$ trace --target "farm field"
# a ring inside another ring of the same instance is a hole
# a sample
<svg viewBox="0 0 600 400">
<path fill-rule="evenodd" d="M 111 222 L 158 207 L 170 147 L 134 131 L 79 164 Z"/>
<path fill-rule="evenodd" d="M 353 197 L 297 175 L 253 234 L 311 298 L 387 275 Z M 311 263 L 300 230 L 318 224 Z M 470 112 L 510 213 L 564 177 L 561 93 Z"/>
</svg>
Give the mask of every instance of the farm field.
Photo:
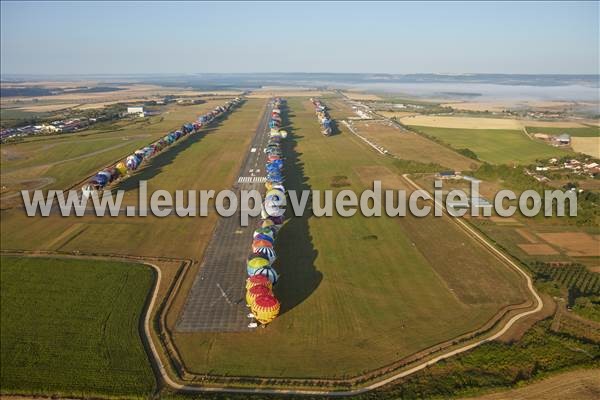
<svg viewBox="0 0 600 400">
<path fill-rule="evenodd" d="M 596 158 L 600 158 L 600 137 L 571 137 L 571 145 L 574 150 L 594 157 Z"/>
<path fill-rule="evenodd" d="M 387 123 L 363 121 L 353 123 L 353 125 L 360 134 L 375 143 L 382 146 L 392 154 L 402 159 L 415 161 L 423 163 L 432 163 L 441 165 L 442 167 L 454 169 L 459 171 L 476 169 L 480 162 L 466 157 L 458 153 L 439 144 L 425 138 L 413 132 L 391 126 Z"/>
<path fill-rule="evenodd" d="M 405 125 L 425 127 L 476 129 L 493 129 L 514 130 L 518 130 L 523 127 L 522 122 L 514 119 L 489 118 L 467 117 L 435 116 L 419 115 L 401 118 L 400 122 Z"/>
<path fill-rule="evenodd" d="M 281 278 L 275 292 L 282 303 L 282 314 L 266 328 L 246 333 L 174 333 L 174 342 L 189 372 L 223 375 L 298 377 L 349 377 L 384 365 L 428 347 L 480 327 L 506 305 L 523 303 L 526 299 L 524 283 L 517 273 L 503 265 L 445 218 L 439 219 L 433 245 L 417 231 L 432 222 L 415 220 L 404 224 L 392 218 L 341 217 L 318 218 L 308 214 L 288 221 L 279 234 L 276 247 Z M 291 134 L 286 141 L 287 152 L 286 187 L 290 189 L 350 189 L 359 192 L 371 185 L 364 168 L 379 168 L 379 172 L 388 174 L 387 185 L 398 184 L 398 172 L 391 159 L 379 156 L 355 136 L 345 132 L 328 138 L 321 135 L 316 119 L 306 98 L 288 99 Z"/>
<path fill-rule="evenodd" d="M 411 126 L 416 130 L 439 139 L 457 149 L 467 148 L 475 152 L 480 160 L 495 164 L 528 164 L 542 158 L 558 157 L 568 155 L 568 151 L 556 148 L 530 139 L 521 130 L 487 129 L 462 129 L 419 126 Z"/>
<path fill-rule="evenodd" d="M 563 133 L 567 133 L 573 137 L 600 137 L 600 127 L 591 127 L 593 126 L 585 127 L 547 127 L 531 126 L 527 126 L 528 133 L 543 133 L 553 135 L 559 135 Z"/>
<path fill-rule="evenodd" d="M 27 182 L 45 180 L 44 189 L 65 189 L 97 171 L 106 165 L 120 158 L 124 158 L 135 150 L 151 142 L 180 127 L 183 123 L 194 121 L 198 116 L 219 104 L 223 101 L 213 100 L 196 106 L 169 106 L 161 115 L 139 120 L 121 120 L 107 127 L 86 130 L 80 133 L 37 138 L 14 144 L 2 144 L 0 163 L 2 169 L 3 197 L 12 196 L 23 188 L 27 189 Z"/>
<path fill-rule="evenodd" d="M 123 216 L 98 218 L 93 216 L 63 218 L 57 215 L 44 218 L 28 218 L 22 209 L 2 210 L 1 234 L 3 238 L 2 249 L 44 250 L 110 254 L 124 254 L 146 256 L 163 256 L 179 258 L 200 258 L 213 230 L 217 215 L 210 211 L 207 217 L 127 217 Z M 171 148 L 162 152 L 134 174 L 113 188 L 125 190 L 124 204 L 133 204 L 138 195 L 137 186 L 140 179 L 148 179 L 148 190 L 163 189 L 173 193 L 176 189 L 212 190 L 216 191 L 230 187 L 237 176 L 240 160 L 247 150 L 252 136 L 252 132 L 258 121 L 265 103 L 265 100 L 256 99 L 248 101 L 224 120 L 203 133 L 191 136 Z"/>
<path fill-rule="evenodd" d="M 0 278 L 2 323 L 0 327 L 1 384 L 2 393 L 21 394 L 36 394 L 86 397 L 113 396 L 142 397 L 150 394 L 155 385 L 154 376 L 142 344 L 138 328 L 144 304 L 153 282 L 153 275 L 149 267 L 128 263 L 68 259 L 3 257 Z"/>
</svg>

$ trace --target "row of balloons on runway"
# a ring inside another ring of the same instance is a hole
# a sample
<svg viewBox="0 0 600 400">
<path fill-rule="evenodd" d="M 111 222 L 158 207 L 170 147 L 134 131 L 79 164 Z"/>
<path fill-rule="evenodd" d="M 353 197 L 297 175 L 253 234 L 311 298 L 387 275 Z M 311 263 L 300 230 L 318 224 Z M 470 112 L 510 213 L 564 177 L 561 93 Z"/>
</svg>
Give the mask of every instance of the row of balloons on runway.
<svg viewBox="0 0 600 400">
<path fill-rule="evenodd" d="M 273 321 L 280 312 L 280 303 L 273 293 L 272 289 L 280 277 L 272 265 L 276 259 L 274 246 L 277 233 L 284 223 L 283 209 L 280 207 L 285 197 L 285 193 L 283 171 L 284 163 L 281 146 L 281 140 L 287 138 L 287 132 L 281 129 L 281 109 L 285 104 L 285 100 L 277 97 L 273 103 L 273 107 L 269 122 L 270 131 L 268 143 L 264 150 L 266 154 L 266 193 L 259 225 L 253 234 L 252 251 L 248 257 L 246 267 L 248 277 L 246 283 L 246 301 L 251 310 L 253 319 L 264 325 Z"/>
<path fill-rule="evenodd" d="M 329 137 L 332 133 L 332 121 L 327 111 L 326 107 L 320 100 L 311 98 L 310 100 L 313 104 L 315 108 L 315 112 L 319 121 L 322 130 L 322 134 Z"/>
<path fill-rule="evenodd" d="M 231 110 L 242 102 L 242 98 L 238 97 L 219 106 L 207 113 L 201 116 L 194 122 L 184 124 L 180 129 L 170 133 L 157 141 L 141 149 L 137 150 L 126 158 L 113 166 L 102 170 L 83 185 L 82 192 L 84 196 L 89 196 L 94 192 L 101 190 L 107 185 L 112 182 L 127 175 L 129 171 L 133 171 L 139 168 L 142 163 L 187 135 L 195 133 L 212 122 L 217 118 L 223 115 Z"/>
</svg>

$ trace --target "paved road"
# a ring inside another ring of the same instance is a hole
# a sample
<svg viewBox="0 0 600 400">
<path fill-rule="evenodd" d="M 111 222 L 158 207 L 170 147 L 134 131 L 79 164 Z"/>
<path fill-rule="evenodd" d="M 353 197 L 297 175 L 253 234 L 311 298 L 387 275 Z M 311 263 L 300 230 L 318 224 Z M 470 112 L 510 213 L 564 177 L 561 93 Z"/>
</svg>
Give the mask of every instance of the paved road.
<svg viewBox="0 0 600 400">
<path fill-rule="evenodd" d="M 250 251 L 252 234 L 258 223 L 258 217 L 251 218 L 248 227 L 240 227 L 240 216 L 239 211 L 233 216 L 228 218 L 222 217 L 218 220 L 213 236 L 205 252 L 204 258 L 176 326 L 177 330 L 183 332 L 214 331 L 222 332 L 245 331 L 250 320 L 245 316 L 249 313 L 244 300 L 245 293 L 246 259 Z M 254 189 L 263 191 L 265 179 L 264 165 L 266 158 L 263 150 L 269 138 L 268 122 L 272 107 L 269 105 L 261 119 L 251 145 L 232 190 L 239 194 L 240 189 L 250 190 Z"/>
</svg>

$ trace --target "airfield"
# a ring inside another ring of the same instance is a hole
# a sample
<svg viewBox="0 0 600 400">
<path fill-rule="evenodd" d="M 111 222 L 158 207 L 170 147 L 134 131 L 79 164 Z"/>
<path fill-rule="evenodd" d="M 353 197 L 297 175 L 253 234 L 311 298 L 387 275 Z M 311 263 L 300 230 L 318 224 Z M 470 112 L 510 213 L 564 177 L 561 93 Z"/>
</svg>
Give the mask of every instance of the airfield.
<svg viewBox="0 0 600 400">
<path fill-rule="evenodd" d="M 283 305 L 280 316 L 265 328 L 249 329 L 243 297 L 244 264 L 255 223 L 241 229 L 237 216 L 225 219 L 213 213 L 201 218 L 58 217 L 27 218 L 19 205 L 18 189 L 76 188 L 90 175 L 239 93 L 183 93 L 207 98 L 206 103 L 191 106 L 167 105 L 160 115 L 62 136 L 31 138 L 14 145 L 2 145 L 2 247 L 2 312 L 3 316 L 14 314 L 23 301 L 33 310 L 47 274 L 53 275 L 50 310 L 56 309 L 70 295 L 74 299 L 90 298 L 81 308 L 76 301 L 59 317 L 67 331 L 89 337 L 113 350 L 90 357 L 90 343 L 76 343 L 69 354 L 72 370 L 60 367 L 64 360 L 51 357 L 63 348 L 48 338 L 34 353 L 27 354 L 38 338 L 17 334 L 20 327 L 34 326 L 36 321 L 13 318 L 2 324 L 2 383 L 13 393 L 63 393 L 69 395 L 145 395 L 162 390 L 188 392 L 235 390 L 245 391 L 358 394 L 419 372 L 429 362 L 485 345 L 485 339 L 515 335 L 516 329 L 526 331 L 541 320 L 535 318 L 552 300 L 547 294 L 540 297 L 530 278 L 537 272 L 524 267 L 538 260 L 581 263 L 583 270 L 555 278 L 563 284 L 580 280 L 595 293 L 600 288 L 594 267 L 599 263 L 597 226 L 566 226 L 516 217 L 512 222 L 474 219 L 458 222 L 446 217 L 318 218 L 310 214 L 286 221 L 276 245 L 281 280 L 274 290 Z M 346 190 L 363 191 L 378 178 L 387 189 L 429 188 L 434 174 L 442 169 L 474 171 L 484 164 L 527 164 L 541 158 L 573 156 L 578 149 L 558 149 L 530 139 L 527 130 L 573 129 L 573 136 L 597 139 L 596 131 L 587 124 L 553 125 L 467 117 L 461 121 L 421 116 L 392 120 L 383 115 L 366 120 L 356 119 L 352 101 L 381 101 L 379 94 L 307 90 L 274 87 L 249 93 L 243 105 L 217 122 L 152 158 L 145 166 L 112 188 L 126 190 L 125 204 L 133 204 L 138 195 L 137 182 L 148 179 L 148 190 L 260 188 L 270 100 L 275 95 L 286 97 L 285 128 L 290 134 L 284 143 L 287 189 Z M 338 121 L 336 134 L 324 138 L 315 117 L 309 96 L 322 97 L 336 120 L 351 121 L 352 129 Z M 568 339 L 576 351 L 557 344 L 556 357 L 591 366 L 599 354 L 589 342 Z M 160 88 L 124 89 L 125 101 L 164 92 Z M 29 284 L 23 291 L 36 301 L 28 304 L 10 281 L 27 279 Z M 66 94 L 55 102 L 85 108 L 82 101 Z M 104 94 L 87 101 L 101 106 L 117 100 Z M 579 329 L 565 312 L 561 325 L 572 331 Z M 41 329 L 47 333 L 57 329 L 56 321 L 46 319 Z M 469 158 L 455 149 L 470 148 L 479 158 Z M 34 365 L 40 354 L 49 354 L 42 369 Z M 124 356 L 128 361 L 118 367 L 118 378 L 110 373 Z M 365 139 L 386 150 L 385 155 L 366 143 Z M 484 183 L 492 189 L 500 184 L 491 178 Z M 84 281 L 90 286 L 77 290 L 78 281 Z M 103 377 L 93 366 L 103 364 Z M 36 377 L 24 384 L 23 376 Z"/>
</svg>

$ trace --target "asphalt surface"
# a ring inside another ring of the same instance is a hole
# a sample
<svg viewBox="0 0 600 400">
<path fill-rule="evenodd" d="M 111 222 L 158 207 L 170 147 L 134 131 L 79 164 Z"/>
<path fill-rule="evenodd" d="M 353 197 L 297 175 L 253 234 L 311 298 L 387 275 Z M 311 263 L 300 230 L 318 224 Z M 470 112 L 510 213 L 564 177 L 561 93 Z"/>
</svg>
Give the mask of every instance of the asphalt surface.
<svg viewBox="0 0 600 400">
<path fill-rule="evenodd" d="M 176 330 L 182 332 L 216 331 L 221 332 L 249 331 L 248 324 L 252 321 L 246 317 L 250 310 L 246 307 L 245 296 L 246 260 L 251 250 L 252 235 L 259 222 L 259 217 L 250 217 L 248 226 L 242 227 L 240 221 L 240 211 L 230 217 L 220 217 L 210 242 L 205 252 L 203 260 L 176 326 Z M 270 103 L 256 128 L 255 135 L 232 189 L 239 196 L 240 189 L 249 190 L 255 189 L 264 192 L 265 173 L 264 168 L 266 157 L 264 152 L 269 136 L 268 122 L 272 107 Z"/>
</svg>

